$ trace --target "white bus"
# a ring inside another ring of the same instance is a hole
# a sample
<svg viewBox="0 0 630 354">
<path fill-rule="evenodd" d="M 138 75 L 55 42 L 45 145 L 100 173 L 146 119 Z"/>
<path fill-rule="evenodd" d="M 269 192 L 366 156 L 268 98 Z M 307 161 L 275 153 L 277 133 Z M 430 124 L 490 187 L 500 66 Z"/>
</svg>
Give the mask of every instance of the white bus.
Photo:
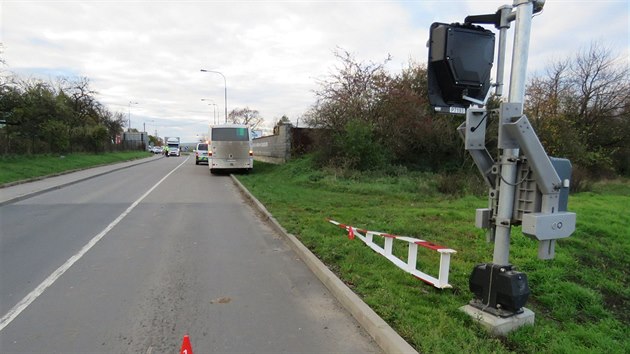
<svg viewBox="0 0 630 354">
<path fill-rule="evenodd" d="M 208 162 L 210 172 L 214 173 L 220 170 L 241 170 L 248 172 L 252 170 L 253 166 L 253 160 L 252 141 L 250 128 L 245 125 L 227 124 L 211 126 L 209 131 Z"/>
</svg>

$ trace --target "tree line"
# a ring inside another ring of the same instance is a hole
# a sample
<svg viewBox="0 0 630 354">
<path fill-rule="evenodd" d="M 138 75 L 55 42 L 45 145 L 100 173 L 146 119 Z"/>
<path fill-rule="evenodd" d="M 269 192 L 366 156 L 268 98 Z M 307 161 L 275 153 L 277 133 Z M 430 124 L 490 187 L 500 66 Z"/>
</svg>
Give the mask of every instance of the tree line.
<svg viewBox="0 0 630 354">
<path fill-rule="evenodd" d="M 319 89 L 315 90 L 316 102 L 304 116 L 311 127 L 322 128 L 329 133 L 320 135 L 316 155 L 316 162 L 320 165 L 361 170 L 389 169 L 398 166 L 416 170 L 445 171 L 471 167 L 472 163 L 456 130 L 463 120 L 461 116 L 435 114 L 428 101 L 427 65 L 410 62 L 399 74 L 391 74 L 384 68 L 390 57 L 379 63 L 358 61 L 349 53 L 340 50 L 334 53 L 339 62 L 333 73 L 319 82 Z M 621 58 L 614 58 L 610 50 L 595 44 L 571 57 L 551 64 L 544 74 L 536 74 L 527 82 L 525 111 L 550 156 L 570 158 L 574 167 L 574 173 L 596 177 L 630 174 L 630 78 L 628 66 Z M 488 133 L 488 149 L 496 155 L 496 118 Z M 491 99 L 487 105 L 491 108 L 499 106 L 497 99 Z"/>
<path fill-rule="evenodd" d="M 0 83 L 0 118 L 5 124 L 0 131 L 0 148 L 3 154 L 65 153 L 70 152 L 102 152 L 113 147 L 117 135 L 121 134 L 123 130 L 124 117 L 122 113 L 113 113 L 96 100 L 94 91 L 90 88 L 89 78 L 58 78 L 53 84 L 33 79 L 21 79 L 13 75 L 2 75 Z"/>
</svg>

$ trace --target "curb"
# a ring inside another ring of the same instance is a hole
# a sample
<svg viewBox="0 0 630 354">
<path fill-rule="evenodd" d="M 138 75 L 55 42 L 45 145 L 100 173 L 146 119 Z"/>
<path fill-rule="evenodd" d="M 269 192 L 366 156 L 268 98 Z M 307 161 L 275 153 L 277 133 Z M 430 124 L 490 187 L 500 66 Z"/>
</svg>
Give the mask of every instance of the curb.
<svg viewBox="0 0 630 354">
<path fill-rule="evenodd" d="M 308 267 L 329 290 L 342 305 L 370 335 L 385 353 L 419 353 L 412 347 L 360 298 L 349 288 L 331 271 L 306 247 L 293 235 L 287 232 L 259 201 L 250 193 L 234 175 L 230 175 L 234 183 L 245 197 L 262 213 L 273 229 L 285 238 L 293 249 Z"/>
<path fill-rule="evenodd" d="M 134 160 L 139 162 L 118 167 L 113 169 L 75 180 L 53 186 L 36 191 L 17 196 L 6 200 L 0 200 L 0 206 L 9 204 L 27 199 L 50 191 L 55 190 L 87 180 L 117 171 L 142 164 L 151 162 L 157 159 L 153 157 L 148 157 L 146 158 L 119 162 L 120 164 L 133 162 Z M 97 168 L 107 166 L 107 164 L 67 171 L 45 176 L 37 177 L 32 179 L 13 182 L 0 186 L 0 189 L 17 185 L 43 180 L 52 177 L 56 177 L 82 171 L 88 170 L 92 168 Z"/>
</svg>

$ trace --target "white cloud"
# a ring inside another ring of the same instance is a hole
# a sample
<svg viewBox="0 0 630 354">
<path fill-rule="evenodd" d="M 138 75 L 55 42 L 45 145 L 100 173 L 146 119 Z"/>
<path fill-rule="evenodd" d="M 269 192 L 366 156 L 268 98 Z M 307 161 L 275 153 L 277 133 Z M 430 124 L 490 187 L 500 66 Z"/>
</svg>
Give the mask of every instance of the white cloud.
<svg viewBox="0 0 630 354">
<path fill-rule="evenodd" d="M 213 108 L 199 99 L 212 98 L 223 118 L 223 79 L 217 74 L 201 73 L 200 69 L 218 70 L 226 75 L 228 90 L 228 109 L 247 106 L 259 110 L 269 125 L 286 113 L 294 122 L 313 102 L 317 79 L 325 77 L 335 65 L 333 52 L 337 46 L 349 50 L 358 60 L 381 62 L 391 53 L 393 60 L 387 68 L 399 71 L 410 59 L 421 63 L 426 61 L 428 32 L 431 22 L 462 22 L 466 15 L 493 13 L 502 5 L 512 1 L 240 1 L 42 1 L 5 1 L 1 3 L 0 41 L 4 43 L 5 57 L 10 69 L 21 74 L 38 75 L 45 69 L 48 73 L 72 72 L 89 78 L 101 101 L 114 110 L 128 114 L 128 101 L 139 101 L 131 109 L 132 126 L 137 127 L 147 121 L 147 130 L 159 129 L 160 135 L 180 135 L 189 140 L 204 133 Z M 564 57 L 596 40 L 609 37 L 613 46 L 628 54 L 628 4 L 626 0 L 593 2 L 547 1 L 544 12 L 533 20 L 530 69 L 543 68 L 551 59 Z"/>
</svg>

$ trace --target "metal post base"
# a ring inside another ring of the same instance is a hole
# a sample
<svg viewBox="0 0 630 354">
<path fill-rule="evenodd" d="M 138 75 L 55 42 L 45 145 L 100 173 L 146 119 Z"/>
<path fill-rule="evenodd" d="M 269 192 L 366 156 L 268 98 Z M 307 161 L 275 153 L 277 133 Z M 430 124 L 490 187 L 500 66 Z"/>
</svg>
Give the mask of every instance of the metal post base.
<svg viewBox="0 0 630 354">
<path fill-rule="evenodd" d="M 534 325 L 535 320 L 535 316 L 534 312 L 526 308 L 522 308 L 523 312 L 506 318 L 496 316 L 488 312 L 483 311 L 470 305 L 465 305 L 459 309 L 473 318 L 474 321 L 479 323 L 483 327 L 493 336 L 504 337 L 511 332 L 523 326 L 530 325 Z"/>
</svg>

